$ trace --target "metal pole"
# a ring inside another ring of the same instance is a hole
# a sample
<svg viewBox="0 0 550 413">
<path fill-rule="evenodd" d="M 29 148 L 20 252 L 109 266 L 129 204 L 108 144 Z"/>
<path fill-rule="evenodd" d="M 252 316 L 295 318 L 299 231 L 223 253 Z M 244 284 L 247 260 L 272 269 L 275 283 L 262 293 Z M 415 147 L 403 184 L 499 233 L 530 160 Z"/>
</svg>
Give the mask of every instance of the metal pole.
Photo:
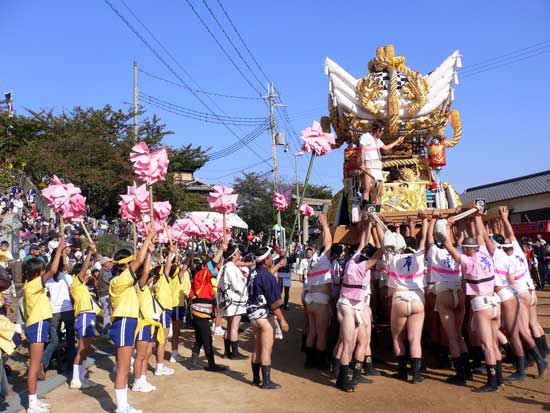
<svg viewBox="0 0 550 413">
<path fill-rule="evenodd" d="M 303 155 L 302 154 L 301 152 L 294 154 L 295 158 L 295 171 L 296 193 L 296 198 L 297 210 L 296 212 L 299 216 L 299 210 L 300 206 L 299 204 L 300 200 L 299 187 L 298 166 L 298 157 Z M 300 240 L 300 235 L 299 237 L 301 226 L 301 222 L 299 217 L 298 219 L 298 243 Z"/>
<path fill-rule="evenodd" d="M 134 129 L 134 138 L 136 143 L 138 142 L 139 138 L 138 114 L 139 107 L 138 84 L 138 65 L 137 61 L 133 61 L 133 99 L 134 117 L 134 121 L 133 125 Z"/>
<path fill-rule="evenodd" d="M 269 102 L 270 116 L 270 125 L 272 141 L 272 151 L 273 173 L 274 191 L 279 192 L 278 171 L 278 167 L 276 145 L 276 126 L 274 112 L 274 99 L 275 97 L 273 84 L 268 84 L 268 94 L 267 98 Z M 280 230 L 281 226 L 281 215 L 280 211 L 277 211 L 277 224 Z M 278 239 L 279 244 L 282 248 L 282 231 Z"/>
</svg>

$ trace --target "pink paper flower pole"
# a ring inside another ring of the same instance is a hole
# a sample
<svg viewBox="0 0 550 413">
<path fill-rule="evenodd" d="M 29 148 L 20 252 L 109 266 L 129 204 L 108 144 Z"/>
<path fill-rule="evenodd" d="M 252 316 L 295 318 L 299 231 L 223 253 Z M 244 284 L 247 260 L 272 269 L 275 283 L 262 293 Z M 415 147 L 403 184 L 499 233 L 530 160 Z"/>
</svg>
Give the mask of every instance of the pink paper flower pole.
<svg viewBox="0 0 550 413">
<path fill-rule="evenodd" d="M 314 152 L 318 156 L 324 155 L 330 151 L 335 143 L 335 139 L 333 134 L 323 132 L 320 124 L 316 121 L 314 121 L 312 126 L 302 130 L 302 139 L 304 142 L 302 148 L 303 151 L 310 153 Z"/>
<path fill-rule="evenodd" d="M 169 162 L 167 150 L 164 148 L 151 152 L 145 142 L 141 142 L 133 146 L 130 156 L 130 161 L 133 163 L 134 173 L 139 180 L 150 186 L 160 181 L 165 180 Z"/>
<path fill-rule="evenodd" d="M 233 194 L 233 188 L 215 185 L 213 188 L 213 192 L 209 192 L 208 200 L 209 206 L 215 211 L 221 213 L 230 213 L 235 211 L 237 204 L 238 194 Z"/>
<path fill-rule="evenodd" d="M 299 211 L 301 215 L 308 216 L 312 216 L 314 211 L 312 207 L 307 204 L 302 204 L 300 207 Z"/>
<path fill-rule="evenodd" d="M 129 222 L 136 222 L 140 220 L 142 216 L 150 213 L 149 196 L 147 188 L 145 184 L 139 186 L 133 185 L 128 187 L 127 194 L 121 196 L 122 199 L 119 203 L 120 208 L 119 210 L 122 218 Z"/>
<path fill-rule="evenodd" d="M 275 209 L 279 211 L 284 211 L 288 209 L 290 205 L 290 196 L 291 192 L 290 191 L 286 191 L 285 193 L 274 192 L 272 202 Z"/>
</svg>

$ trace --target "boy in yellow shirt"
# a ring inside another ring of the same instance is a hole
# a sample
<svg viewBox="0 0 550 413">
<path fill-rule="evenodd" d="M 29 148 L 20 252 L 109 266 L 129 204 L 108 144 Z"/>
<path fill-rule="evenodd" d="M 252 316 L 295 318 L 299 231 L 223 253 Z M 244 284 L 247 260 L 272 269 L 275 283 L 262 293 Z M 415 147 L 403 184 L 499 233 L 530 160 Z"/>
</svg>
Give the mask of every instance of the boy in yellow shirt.
<svg viewBox="0 0 550 413">
<path fill-rule="evenodd" d="M 191 253 L 186 259 L 179 270 L 180 271 L 173 271 L 170 280 L 173 300 L 172 325 L 171 353 L 170 362 L 183 362 L 184 358 L 179 354 L 178 349 L 179 341 L 181 330 L 186 313 L 186 304 L 191 287 L 190 275 L 188 270 L 190 262 L 192 262 L 193 254 Z"/>
</svg>

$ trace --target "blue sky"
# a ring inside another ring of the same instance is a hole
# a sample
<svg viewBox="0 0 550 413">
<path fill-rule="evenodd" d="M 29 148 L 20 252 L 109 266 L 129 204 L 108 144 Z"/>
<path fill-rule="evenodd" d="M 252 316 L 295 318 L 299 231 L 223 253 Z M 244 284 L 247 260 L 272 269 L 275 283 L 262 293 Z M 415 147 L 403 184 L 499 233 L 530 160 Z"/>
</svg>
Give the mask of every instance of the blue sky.
<svg viewBox="0 0 550 413">
<path fill-rule="evenodd" d="M 436 1 L 308 1 L 222 0 L 223 5 L 263 69 L 281 92 L 294 127 L 298 132 L 326 113 L 328 83 L 323 71 L 323 60 L 329 56 L 357 78 L 368 72 L 366 67 L 379 45 L 394 44 L 397 54 L 407 56 L 407 66 L 425 73 L 431 71 L 456 48 L 462 52 L 465 71 L 471 65 L 550 39 L 550 2 L 544 0 L 487 2 L 479 1 L 446 2 Z M 69 110 L 76 105 L 101 107 L 106 104 L 119 107 L 132 100 L 132 61 L 137 60 L 141 69 L 173 81 L 179 81 L 126 26 L 104 1 L 34 1 L 0 2 L 0 37 L 2 41 L 2 57 L 0 61 L 0 91 L 14 90 L 16 111 L 24 114 L 24 107 Z M 448 164 L 441 174 L 461 191 L 465 188 L 548 169 L 550 154 L 550 137 L 548 131 L 548 110 L 550 54 L 547 43 L 545 53 L 492 70 L 465 77 L 456 87 L 454 108 L 461 110 L 464 134 L 461 144 L 447 152 Z M 202 89 L 229 95 L 258 96 L 223 54 L 185 1 L 125 1 Z M 236 142 L 236 138 L 221 126 L 185 118 L 144 105 L 150 115 L 156 112 L 174 133 L 165 143 L 175 146 L 189 143 L 221 149 Z M 208 182 L 230 184 L 239 170 L 271 156 L 270 134 L 264 133 L 251 144 L 258 157 L 247 148 L 207 165 L 196 174 Z M 206 111 L 190 92 L 150 78 L 140 73 L 139 87 L 142 92 L 187 108 Z M 340 189 L 343 153 L 341 148 L 316 161 L 311 181 Z M 228 116 L 261 117 L 268 115 L 262 100 L 237 100 L 217 97 L 213 100 Z M 253 84 L 260 87 L 222 35 L 201 0 L 189 0 Z M 232 30 L 216 0 L 207 0 L 210 6 L 262 82 L 262 76 Z M 281 179 L 294 180 L 294 153 L 298 149 L 293 145 L 288 153 L 278 150 Z M 111 1 L 143 35 L 147 34 L 119 0 Z M 305 177 L 308 159 L 300 158 L 300 177 Z M 265 172 L 270 168 L 262 163 L 247 170 Z M 177 65 L 172 64 L 184 81 L 192 83 Z M 253 128 L 234 129 L 241 137 Z"/>
</svg>

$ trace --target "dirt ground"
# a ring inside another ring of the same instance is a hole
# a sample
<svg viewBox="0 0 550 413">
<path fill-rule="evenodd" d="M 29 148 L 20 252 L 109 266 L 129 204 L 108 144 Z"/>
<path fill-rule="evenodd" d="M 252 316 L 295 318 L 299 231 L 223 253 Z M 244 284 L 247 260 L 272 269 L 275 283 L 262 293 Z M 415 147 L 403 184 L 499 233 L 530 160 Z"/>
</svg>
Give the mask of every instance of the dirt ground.
<svg viewBox="0 0 550 413">
<path fill-rule="evenodd" d="M 535 412 L 550 411 L 550 372 L 542 379 L 533 379 L 537 367 L 528 368 L 528 380 L 505 385 L 497 394 L 477 394 L 471 392 L 471 388 L 480 386 L 484 381 L 484 376 L 476 375 L 475 380 L 466 387 L 451 386 L 443 381 L 451 371 L 435 370 L 429 367 L 424 375 L 429 379 L 421 384 L 410 384 L 388 377 L 396 371 L 394 357 L 384 356 L 389 363 L 376 366 L 385 374 L 381 377 L 374 378 L 374 383 L 360 385 L 354 393 L 347 394 L 337 390 L 326 373 L 303 369 L 304 356 L 299 351 L 303 322 L 300 302 L 301 284 L 295 281 L 291 290 L 291 307 L 287 314 L 291 330 L 282 341 L 277 342 L 274 350 L 272 379 L 282 385 L 282 389 L 274 391 L 261 390 L 250 385 L 251 374 L 249 361 L 222 360 L 223 342 L 222 337 L 214 337 L 218 362 L 229 367 L 227 373 L 211 373 L 203 371 L 189 371 L 182 365 L 170 366 L 176 368 L 176 375 L 169 377 L 154 377 L 151 369 L 147 379 L 158 387 L 158 391 L 147 394 L 129 392 L 129 403 L 148 412 L 193 411 L 278 412 L 349 411 L 438 412 L 470 411 L 481 412 Z M 101 385 L 95 388 L 83 391 L 69 390 L 68 385 L 62 385 L 42 398 L 53 406 L 52 412 L 61 413 L 114 411 L 114 395 L 111 371 L 113 364 L 112 358 L 105 357 L 90 369 L 90 378 Z M 547 334 L 550 330 L 550 292 L 539 292 L 539 307 L 540 319 Z M 186 358 L 191 356 L 192 333 L 186 329 L 180 351 Z M 251 337 L 249 328 L 241 336 L 243 353 L 248 355 L 251 348 Z M 380 352 L 389 354 L 390 343 Z M 510 373 L 511 365 L 505 365 L 505 374 Z"/>
</svg>

